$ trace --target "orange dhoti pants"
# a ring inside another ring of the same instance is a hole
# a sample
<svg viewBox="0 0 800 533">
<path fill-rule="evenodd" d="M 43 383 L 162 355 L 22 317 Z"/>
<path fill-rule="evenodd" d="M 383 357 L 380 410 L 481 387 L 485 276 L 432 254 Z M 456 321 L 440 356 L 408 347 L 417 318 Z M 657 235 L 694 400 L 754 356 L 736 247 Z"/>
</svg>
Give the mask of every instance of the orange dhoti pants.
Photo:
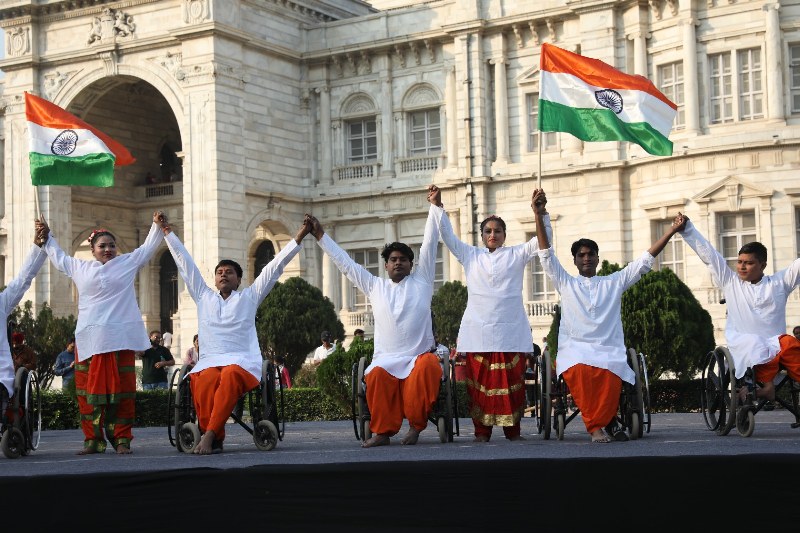
<svg viewBox="0 0 800 533">
<path fill-rule="evenodd" d="M 74 378 L 84 440 L 84 448 L 101 453 L 106 450 L 106 438 L 114 448 L 120 445 L 130 449 L 132 437 L 132 429 L 135 417 L 135 400 L 136 384 L 135 359 L 133 350 L 121 350 L 114 352 L 96 354 L 83 361 L 76 361 Z"/>
<path fill-rule="evenodd" d="M 598 429 L 606 427 L 615 417 L 618 409 L 622 385 L 621 378 L 609 370 L 599 368 L 583 364 L 577 364 L 563 373 L 564 378 L 576 405 L 580 410 L 587 432 L 591 433 Z"/>
<path fill-rule="evenodd" d="M 429 415 L 438 397 L 442 376 L 442 369 L 437 356 L 433 352 L 418 355 L 412 372 L 404 379 L 396 378 L 380 367 L 373 367 L 365 377 L 367 402 L 370 413 L 370 429 L 373 433 L 393 435 L 397 434 L 401 428 L 404 417 L 409 421 L 409 425 L 422 432 L 427 425 Z"/>
<path fill-rule="evenodd" d="M 258 379 L 238 365 L 231 364 L 226 366 L 212 367 L 204 369 L 198 373 L 191 374 L 190 383 L 195 408 L 201 432 L 213 431 L 215 436 L 215 442 L 220 443 L 225 439 L 225 425 L 240 397 L 260 384 Z"/>
<path fill-rule="evenodd" d="M 796 382 L 800 382 L 800 340 L 796 339 L 793 335 L 781 335 L 779 339 L 781 348 L 776 357 L 766 363 L 754 366 L 755 376 L 756 380 L 761 383 L 767 383 L 772 381 L 779 371 L 781 366 L 785 368 L 789 376 Z"/>
<path fill-rule="evenodd" d="M 520 420 L 524 411 L 525 394 L 524 385 L 524 370 L 525 360 L 523 354 L 514 352 L 486 352 L 482 353 L 468 353 L 466 361 L 466 386 L 471 405 L 470 410 L 476 436 L 491 437 L 493 425 L 502 426 L 506 438 L 512 439 L 520 435 Z"/>
</svg>

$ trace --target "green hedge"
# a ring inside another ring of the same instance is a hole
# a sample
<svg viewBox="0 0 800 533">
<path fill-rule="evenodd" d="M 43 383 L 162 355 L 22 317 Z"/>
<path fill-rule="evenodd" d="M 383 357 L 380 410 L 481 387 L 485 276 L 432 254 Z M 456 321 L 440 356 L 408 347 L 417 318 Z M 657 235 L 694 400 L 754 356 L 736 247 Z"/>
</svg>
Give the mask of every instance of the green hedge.
<svg viewBox="0 0 800 533">
<path fill-rule="evenodd" d="M 316 388 L 295 388 L 284 391 L 284 407 L 283 420 L 291 421 L 349 420 L 351 416 L 350 408 L 341 406 Z M 676 380 L 661 380 L 650 383 L 651 409 L 652 413 L 667 412 L 699 412 L 701 384 L 699 379 L 686 382 Z M 59 390 L 50 390 L 42 392 L 42 420 L 44 429 L 76 429 L 80 426 L 76 399 L 70 393 Z M 136 400 L 136 427 L 164 426 L 167 424 L 167 408 L 168 392 L 160 390 L 154 391 L 137 391 Z M 468 418 L 469 413 L 465 383 L 456 383 L 458 413 L 460 418 Z"/>
</svg>

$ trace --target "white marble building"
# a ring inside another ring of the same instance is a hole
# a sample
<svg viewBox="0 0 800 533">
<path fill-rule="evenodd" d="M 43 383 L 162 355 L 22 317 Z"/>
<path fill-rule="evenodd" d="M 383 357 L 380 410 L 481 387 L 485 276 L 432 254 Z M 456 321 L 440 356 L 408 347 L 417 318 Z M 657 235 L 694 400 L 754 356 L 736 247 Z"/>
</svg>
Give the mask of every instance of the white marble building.
<svg viewBox="0 0 800 533">
<path fill-rule="evenodd" d="M 367 267 L 381 273 L 378 252 L 383 243 L 399 239 L 418 247 L 427 211 L 424 187 L 433 181 L 443 189 L 445 207 L 463 240 L 477 243 L 476 223 L 494 212 L 507 220 L 509 245 L 533 236 L 530 196 L 539 179 L 549 195 L 557 253 L 569 263 L 569 244 L 584 235 L 599 241 L 601 258 L 624 264 L 644 251 L 678 210 L 685 212 L 732 259 L 742 242 L 758 239 L 770 249 L 768 272 L 787 266 L 800 251 L 800 1 L 696 0 L 430 0 L 378 0 L 368 3 L 350 0 L 1 0 L 0 27 L 5 31 L 1 121 L 4 187 L 0 188 L 0 259 L 5 283 L 16 273 L 31 240 L 37 205 L 66 251 L 86 257 L 86 238 L 99 225 L 114 232 L 124 253 L 144 240 L 154 209 L 164 209 L 211 284 L 213 267 L 222 256 L 241 262 L 248 283 L 268 259 L 294 234 L 305 212 L 313 212 L 342 246 Z M 602 60 L 626 72 L 647 76 L 679 106 L 672 157 L 655 157 L 628 143 L 584 143 L 566 134 L 545 133 L 540 158 L 536 125 L 540 44 L 544 42 Z M 67 109 L 127 145 L 138 161 L 117 171 L 115 187 L 106 189 L 30 186 L 23 91 L 32 91 Z M 196 330 L 195 306 L 182 287 L 165 246 L 138 278 L 139 300 L 148 328 L 172 328 L 176 336 L 174 355 L 183 354 Z M 370 307 L 327 260 L 310 236 L 284 276 L 303 276 L 333 301 L 349 334 L 359 327 L 371 333 Z M 690 249 L 676 239 L 658 259 L 678 272 L 714 318 L 719 343 L 723 341 L 724 309 L 705 269 Z M 524 298 L 536 340 L 546 334 L 557 297 L 535 263 L 526 279 Z M 62 313 L 77 313 L 76 297 L 68 279 L 47 264 L 26 297 Z M 463 279 L 461 267 L 443 250 L 440 282 Z M 789 303 L 787 328 L 800 323 L 800 298 L 795 290 Z"/>
</svg>

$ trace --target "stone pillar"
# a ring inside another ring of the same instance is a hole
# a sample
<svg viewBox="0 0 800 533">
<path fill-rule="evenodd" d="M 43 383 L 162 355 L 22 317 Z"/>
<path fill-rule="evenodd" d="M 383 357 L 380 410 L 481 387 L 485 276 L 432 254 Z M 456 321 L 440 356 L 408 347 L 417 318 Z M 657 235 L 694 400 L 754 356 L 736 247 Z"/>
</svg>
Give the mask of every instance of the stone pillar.
<svg viewBox="0 0 800 533">
<path fill-rule="evenodd" d="M 396 218 L 392 216 L 383 218 L 384 224 L 384 237 L 386 243 L 391 243 L 397 241 L 397 237 Z"/>
<path fill-rule="evenodd" d="M 340 272 L 327 253 L 322 253 L 322 287 L 323 295 L 329 298 L 338 312 L 341 308 L 341 299 L 342 295 L 338 289 L 338 284 Z M 325 229 L 326 233 L 335 241 L 335 225 L 329 224 Z"/>
<path fill-rule="evenodd" d="M 494 100 L 495 108 L 496 154 L 495 163 L 506 164 L 509 162 L 508 116 L 508 104 L 506 70 L 505 58 L 497 58 L 489 61 L 494 65 L 495 89 L 495 96 Z"/>
<path fill-rule="evenodd" d="M 381 148 L 382 164 L 381 175 L 393 176 L 396 174 L 394 166 L 395 153 L 393 143 L 394 136 L 392 130 L 394 122 L 392 119 L 393 100 L 392 91 L 392 83 L 391 60 L 387 58 L 387 69 L 382 76 L 383 80 L 381 83 L 381 105 L 378 130 L 382 144 Z"/>
<path fill-rule="evenodd" d="M 333 185 L 332 166 L 332 145 L 330 97 L 329 86 L 323 86 L 315 89 L 320 96 L 320 137 L 322 158 L 321 163 L 321 175 L 320 180 L 326 180 Z"/>
<path fill-rule="evenodd" d="M 697 52 L 697 48 L 695 26 L 695 19 L 689 18 L 678 23 L 682 29 L 683 51 L 685 129 L 688 133 L 698 133 L 700 128 L 700 115 L 698 89 Z"/>
<path fill-rule="evenodd" d="M 457 104 L 456 77 L 456 70 L 454 64 L 447 68 L 445 79 L 445 102 L 447 121 L 446 126 L 447 142 L 446 146 L 447 168 L 457 168 L 458 162 L 457 114 L 456 112 Z"/>
<path fill-rule="evenodd" d="M 783 75 L 785 68 L 783 63 L 779 14 L 780 5 L 778 2 L 761 6 L 766 13 L 765 57 L 763 63 L 763 71 L 766 75 L 765 79 L 767 91 L 766 97 L 767 107 L 766 113 L 768 119 L 778 121 L 784 120 L 784 108 Z"/>
<path fill-rule="evenodd" d="M 648 78 L 646 44 L 646 40 L 648 36 L 644 31 L 639 31 L 629 36 L 628 38 L 633 41 L 634 47 L 634 73 Z"/>
</svg>

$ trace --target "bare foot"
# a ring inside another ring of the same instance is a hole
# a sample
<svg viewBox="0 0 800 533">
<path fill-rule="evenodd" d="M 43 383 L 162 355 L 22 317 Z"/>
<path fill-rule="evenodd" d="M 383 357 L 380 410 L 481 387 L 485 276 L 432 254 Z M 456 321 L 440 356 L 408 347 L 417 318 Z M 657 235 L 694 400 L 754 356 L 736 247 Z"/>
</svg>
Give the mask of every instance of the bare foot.
<svg viewBox="0 0 800 533">
<path fill-rule="evenodd" d="M 389 445 L 390 443 L 390 438 L 388 434 L 376 434 L 366 441 L 361 444 L 362 448 L 368 448 L 380 446 Z"/>
<path fill-rule="evenodd" d="M 208 430 L 203 435 L 200 440 L 198 444 L 195 448 L 193 453 L 200 455 L 210 455 L 212 451 L 215 435 L 214 431 Z"/>
<path fill-rule="evenodd" d="M 489 437 L 485 435 L 477 435 L 473 440 L 473 442 L 480 443 L 490 442 L 489 441 Z"/>
<path fill-rule="evenodd" d="M 104 452 L 100 452 L 94 448 L 84 448 L 75 454 L 80 456 L 93 454 L 100 453 L 104 453 L 105 450 L 102 451 Z"/>
<path fill-rule="evenodd" d="M 607 443 L 611 442 L 610 437 L 601 429 L 597 429 L 591 433 L 591 443 Z"/>
<path fill-rule="evenodd" d="M 775 399 L 775 387 L 774 382 L 770 381 L 770 382 L 765 383 L 763 387 L 756 389 L 756 396 L 759 398 L 764 398 L 771 401 Z"/>
<path fill-rule="evenodd" d="M 122 455 L 128 454 L 132 454 L 132 452 L 130 448 L 121 444 L 116 447 L 116 453 Z"/>
<path fill-rule="evenodd" d="M 414 445 L 417 443 L 420 433 L 420 432 L 412 426 L 410 426 L 405 436 L 401 439 L 401 444 L 406 445 Z"/>
</svg>

